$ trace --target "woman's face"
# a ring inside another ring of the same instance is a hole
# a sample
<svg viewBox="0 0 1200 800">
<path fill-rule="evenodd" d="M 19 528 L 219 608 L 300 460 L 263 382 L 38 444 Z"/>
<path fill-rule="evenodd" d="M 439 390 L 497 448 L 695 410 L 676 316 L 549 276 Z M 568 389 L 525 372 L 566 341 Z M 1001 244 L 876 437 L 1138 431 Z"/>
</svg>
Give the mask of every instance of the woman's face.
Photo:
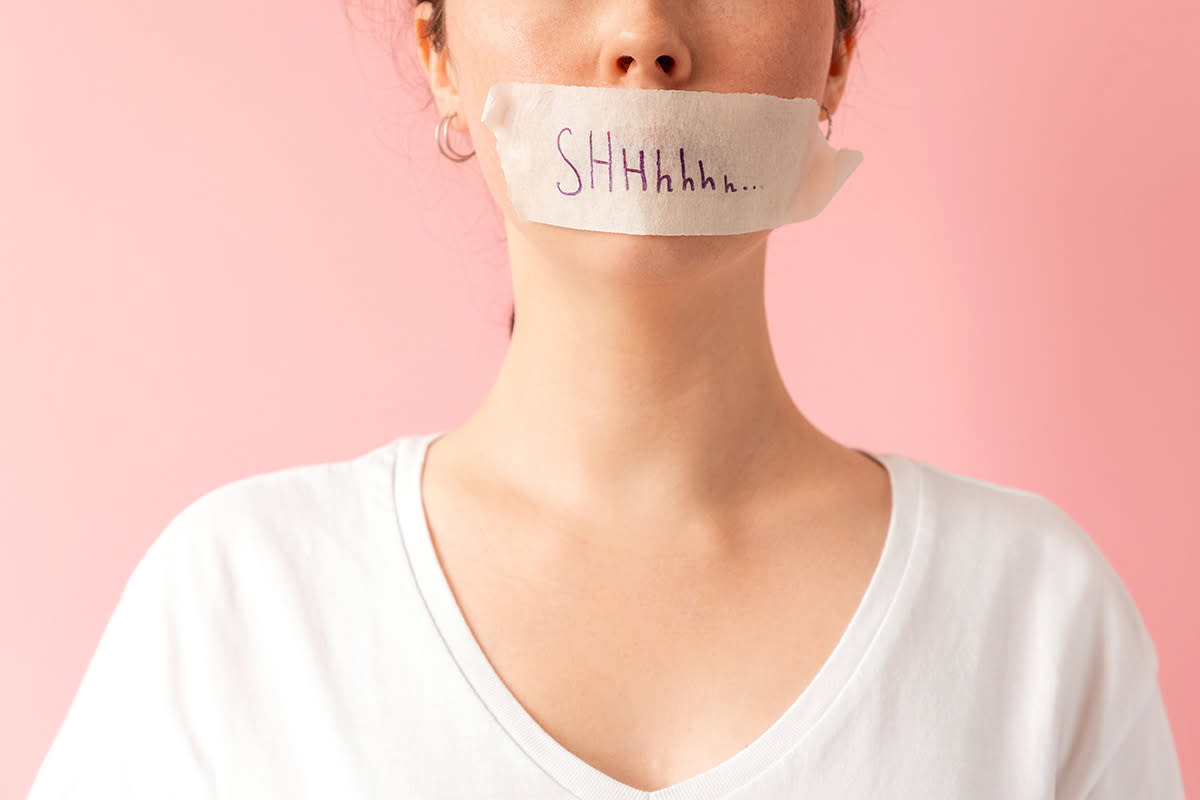
<svg viewBox="0 0 1200 800">
<path fill-rule="evenodd" d="M 446 48 L 440 55 L 421 45 L 421 36 L 432 5 L 420 2 L 416 10 L 418 46 L 440 114 L 457 111 L 450 142 L 459 151 L 470 152 L 472 144 L 487 183 L 504 216 L 511 240 L 514 232 L 553 263 L 591 264 L 607 272 L 653 268 L 657 278 L 670 277 L 670 272 L 730 259 L 761 243 L 769 231 L 723 236 L 642 236 L 570 229 L 519 220 L 511 206 L 492 131 L 479 120 L 489 88 L 496 82 L 514 81 L 612 87 L 767 93 L 783 97 L 813 97 L 833 111 L 840 99 L 845 65 L 832 67 L 835 24 L 833 0 L 763 0 L 753 3 L 713 0 L 445 0 Z"/>
</svg>

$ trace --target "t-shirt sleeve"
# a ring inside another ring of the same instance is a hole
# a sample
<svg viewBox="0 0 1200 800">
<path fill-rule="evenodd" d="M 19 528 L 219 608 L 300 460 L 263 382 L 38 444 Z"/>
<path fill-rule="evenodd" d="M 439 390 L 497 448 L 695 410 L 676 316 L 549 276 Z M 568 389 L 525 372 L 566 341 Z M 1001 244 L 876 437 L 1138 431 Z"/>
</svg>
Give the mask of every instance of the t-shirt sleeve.
<svg viewBox="0 0 1200 800">
<path fill-rule="evenodd" d="M 1130 590 L 1090 536 L 1061 510 L 1055 508 L 1075 545 L 1072 557 L 1059 559 L 1055 572 L 1056 603 L 1066 603 L 1067 616 L 1056 618 L 1062 626 L 1056 707 L 1059 723 L 1056 800 L 1183 800 L 1179 764 L 1158 681 L 1159 654 Z"/>
<path fill-rule="evenodd" d="M 187 560 L 178 550 L 179 540 L 186 532 L 187 512 L 177 517 L 150 546 L 134 568 L 103 631 L 66 714 L 34 780 L 28 800 L 153 800 L 216 797 L 212 766 L 196 727 L 207 703 L 195 688 L 205 684 L 188 678 L 203 667 L 197 664 L 191 636 L 204 616 L 188 578 Z"/>
<path fill-rule="evenodd" d="M 1086 795 L 1086 800 L 1128 800 L 1133 797 L 1142 800 L 1184 800 L 1182 778 L 1177 754 L 1159 685 L 1155 680 L 1140 705 L 1140 710 L 1133 716 L 1116 749 L 1109 757 L 1099 776 Z"/>
</svg>

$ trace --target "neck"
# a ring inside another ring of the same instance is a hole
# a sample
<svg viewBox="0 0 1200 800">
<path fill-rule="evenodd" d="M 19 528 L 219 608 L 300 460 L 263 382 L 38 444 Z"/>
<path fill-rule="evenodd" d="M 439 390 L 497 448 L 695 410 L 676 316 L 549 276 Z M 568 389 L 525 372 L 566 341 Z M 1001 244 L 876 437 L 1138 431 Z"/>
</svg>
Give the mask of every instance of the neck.
<svg viewBox="0 0 1200 800">
<path fill-rule="evenodd" d="M 781 377 L 770 345 L 763 296 L 765 236 L 734 259 L 651 281 L 537 262 L 530 256 L 513 261 L 517 322 L 501 371 L 484 402 L 457 435 L 474 454 L 472 464 L 492 475 L 502 475 L 508 489 L 543 506 L 585 519 L 691 521 L 722 508 L 749 508 L 757 498 L 803 479 L 806 469 L 815 476 L 837 445 L 811 425 L 794 404 Z"/>
</svg>

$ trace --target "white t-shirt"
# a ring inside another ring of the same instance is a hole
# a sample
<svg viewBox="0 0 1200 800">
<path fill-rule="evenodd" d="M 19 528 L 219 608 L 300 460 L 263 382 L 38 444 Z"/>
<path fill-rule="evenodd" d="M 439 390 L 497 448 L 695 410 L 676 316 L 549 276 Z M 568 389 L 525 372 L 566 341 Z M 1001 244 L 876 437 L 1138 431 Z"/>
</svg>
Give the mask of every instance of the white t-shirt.
<svg viewBox="0 0 1200 800">
<path fill-rule="evenodd" d="M 1156 649 L 1126 588 L 1092 539 L 1063 511 L 1041 495 L 955 474 L 902 455 L 865 452 L 888 467 L 894 510 L 877 568 L 846 631 L 810 685 L 757 740 L 699 775 L 651 793 L 625 785 L 576 757 L 540 728 L 501 681 L 467 626 L 435 555 L 420 499 L 420 475 L 426 448 L 439 433 L 405 436 L 354 459 L 285 469 L 236 480 L 197 498 L 172 520 L 134 568 L 29 794 L 29 800 L 307 799 L 736 800 L 1182 800 L 1180 767 L 1158 684 Z"/>
</svg>

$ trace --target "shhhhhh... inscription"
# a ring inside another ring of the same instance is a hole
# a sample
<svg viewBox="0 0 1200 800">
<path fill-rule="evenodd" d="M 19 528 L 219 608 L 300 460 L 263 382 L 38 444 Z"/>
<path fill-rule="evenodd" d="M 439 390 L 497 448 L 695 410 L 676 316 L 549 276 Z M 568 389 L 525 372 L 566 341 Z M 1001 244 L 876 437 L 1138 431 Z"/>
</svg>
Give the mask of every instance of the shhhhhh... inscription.
<svg viewBox="0 0 1200 800">
<path fill-rule="evenodd" d="M 637 150 L 636 167 L 630 165 L 629 156 L 625 147 L 620 147 L 621 163 L 620 168 L 614 165 L 611 131 L 606 131 L 608 159 L 596 158 L 593 131 L 588 131 L 589 183 L 591 190 L 596 188 L 596 167 L 600 164 L 602 191 L 604 181 L 603 168 L 607 166 L 607 191 L 613 191 L 615 173 L 622 169 L 626 191 L 636 191 L 639 178 L 642 192 L 648 192 L 652 182 L 656 193 L 673 193 L 677 185 L 680 191 L 711 191 L 724 193 L 755 190 L 763 186 L 756 184 L 739 186 L 722 174 L 723 192 L 718 187 L 714 177 L 706 173 L 703 160 L 697 158 L 690 175 L 684 147 L 678 149 L 677 172 L 674 152 L 668 154 L 665 164 L 661 149 L 654 148 L 653 176 L 647 175 L 646 150 Z M 566 196 L 575 196 L 583 193 L 584 185 L 580 171 L 563 150 L 563 134 L 574 134 L 569 127 L 563 127 L 556 137 L 558 152 L 575 176 L 576 187 L 566 186 L 560 181 L 555 182 L 559 192 Z M 630 175 L 637 176 L 631 184 Z"/>
</svg>

